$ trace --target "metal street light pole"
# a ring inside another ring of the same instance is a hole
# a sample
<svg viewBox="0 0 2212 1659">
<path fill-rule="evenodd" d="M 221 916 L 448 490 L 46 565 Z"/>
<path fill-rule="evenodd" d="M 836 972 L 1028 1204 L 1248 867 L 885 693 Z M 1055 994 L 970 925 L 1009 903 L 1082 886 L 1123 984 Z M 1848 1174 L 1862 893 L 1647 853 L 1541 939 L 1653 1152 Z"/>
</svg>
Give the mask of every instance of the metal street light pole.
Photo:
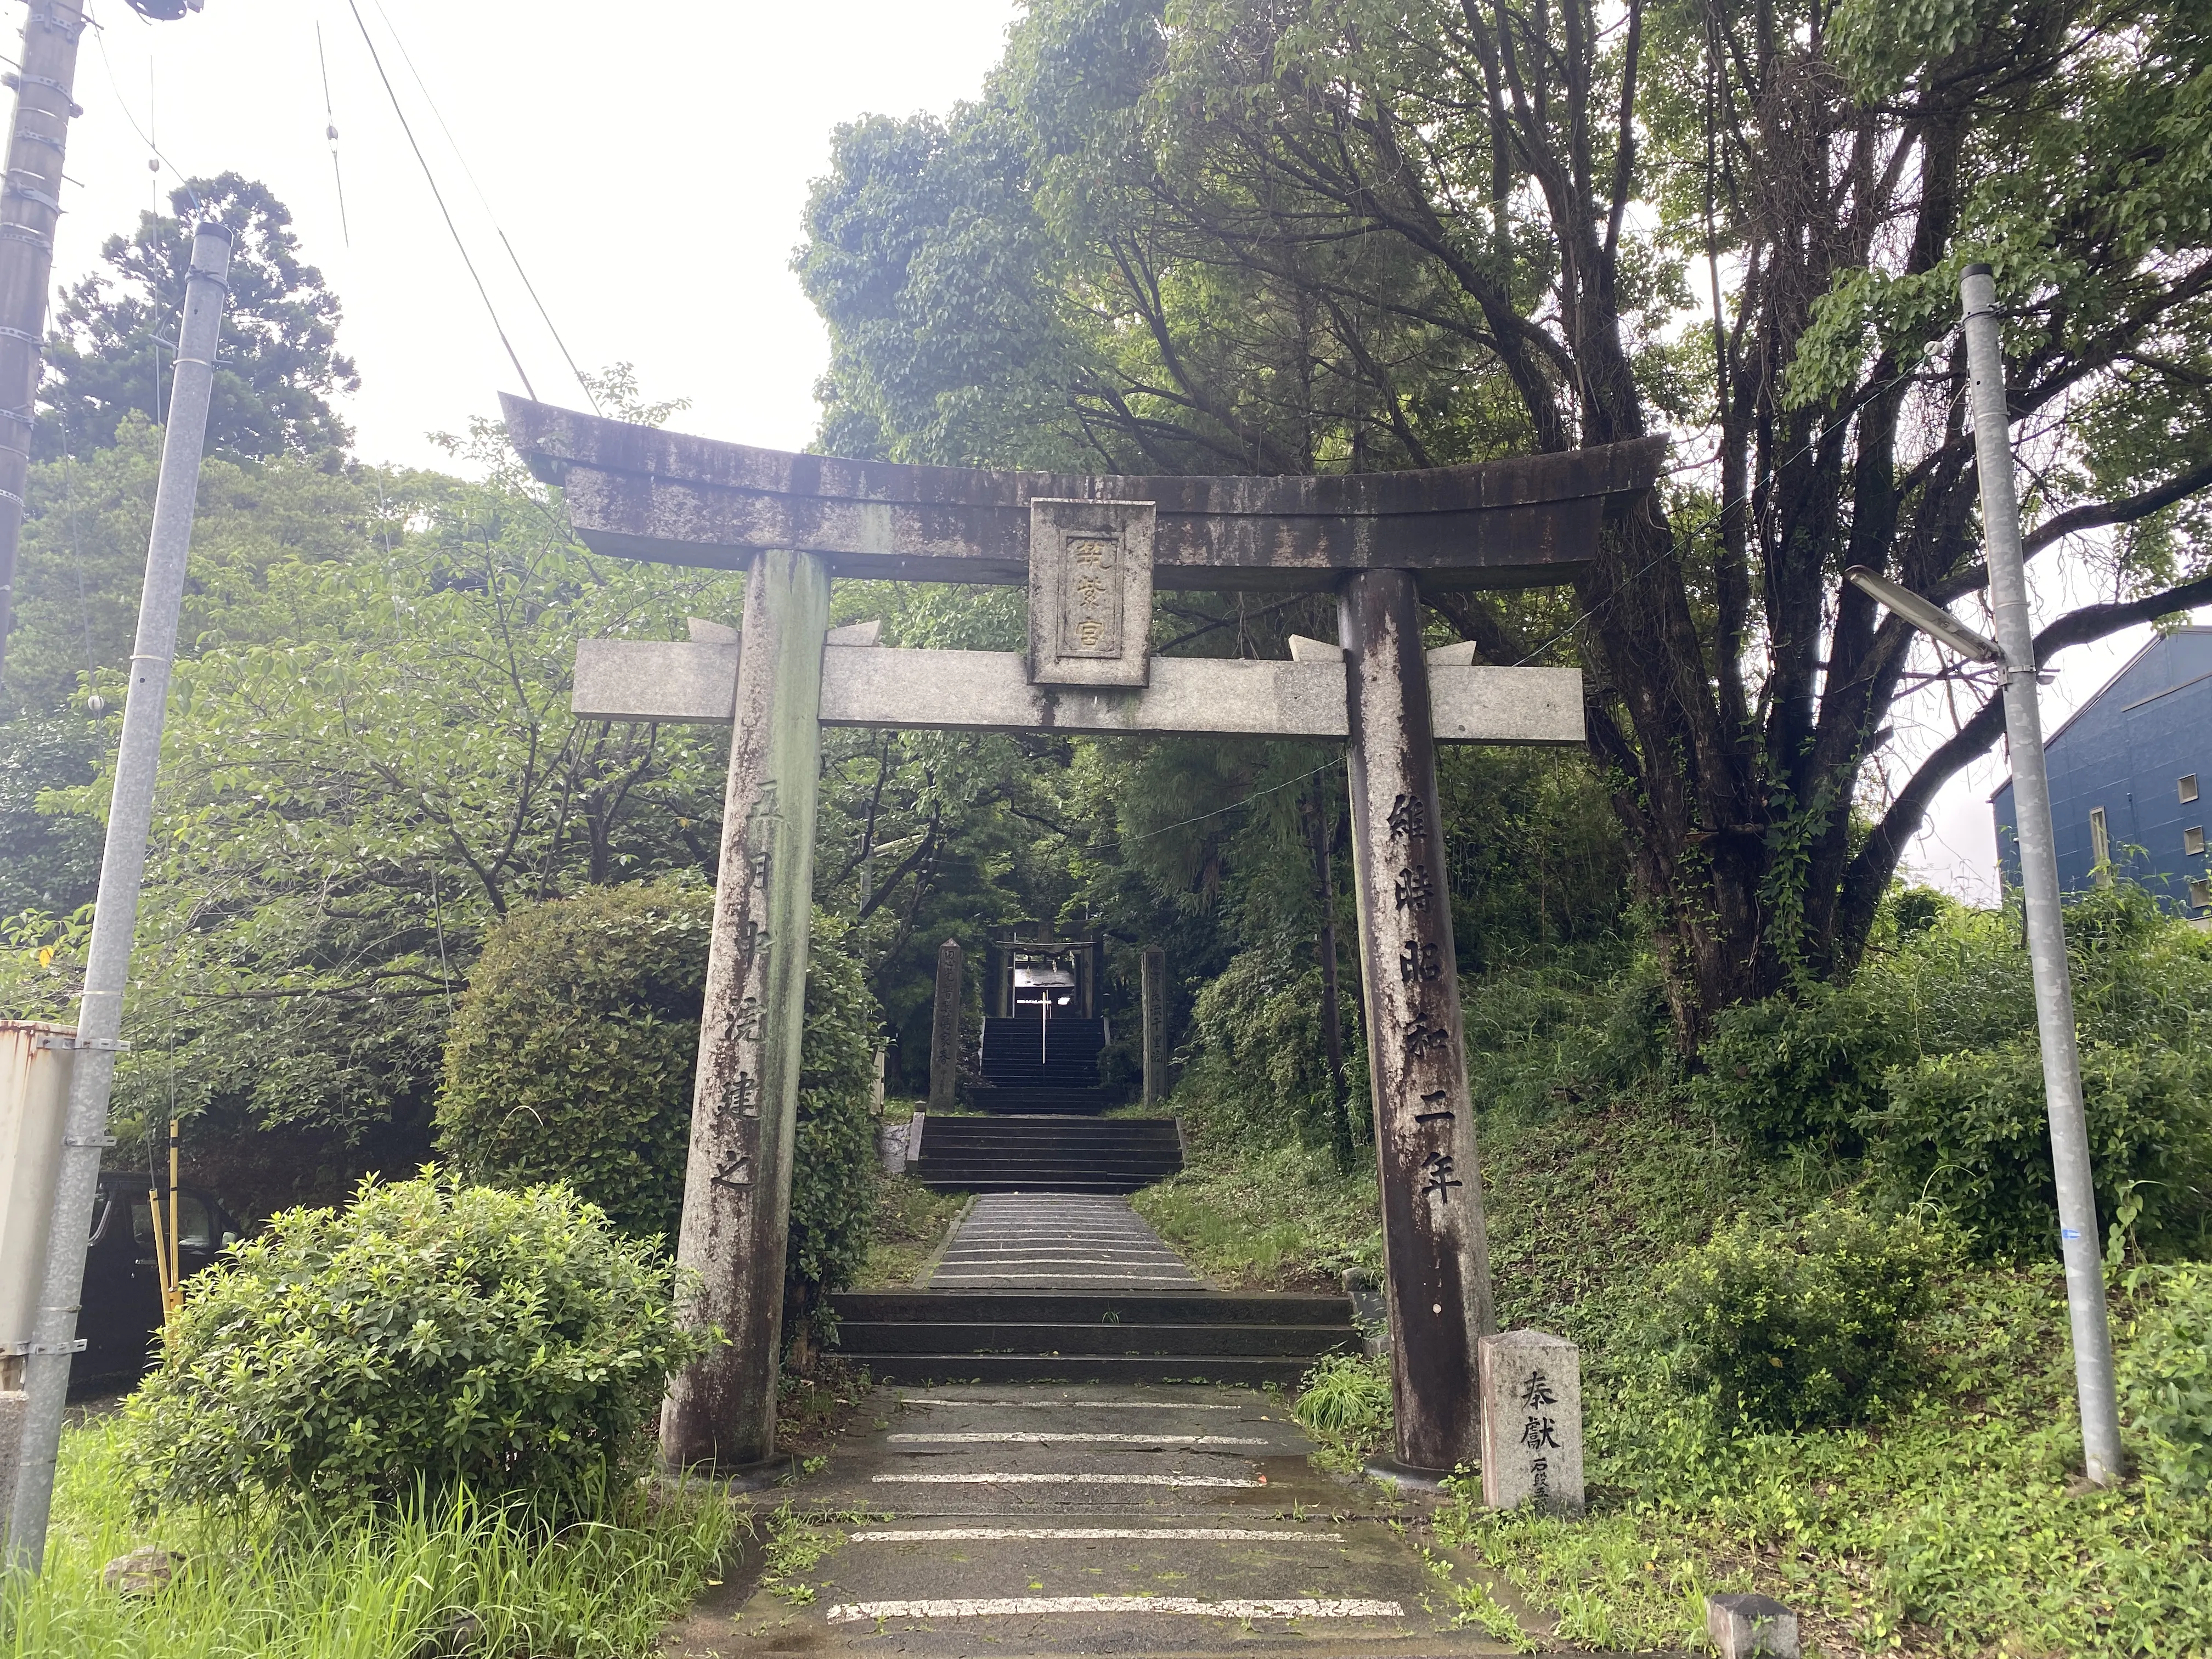
<svg viewBox="0 0 2212 1659">
<path fill-rule="evenodd" d="M 1990 592 L 2004 666 L 2003 682 L 2028 944 L 2034 987 L 2087 1478 L 2099 1485 L 2118 1480 L 2124 1471 L 2098 1219 L 2088 1146 L 2040 715 L 2034 643 L 2026 581 L 2000 335 L 1990 267 L 1975 264 L 1963 273 L 1961 289 Z"/>
<path fill-rule="evenodd" d="M 27 1359 L 20 1473 L 7 1528 L 5 1560 L 13 1568 L 36 1574 L 42 1564 L 72 1355 L 83 1346 L 75 1334 L 109 1103 L 153 804 L 231 250 L 231 233 L 220 224 L 201 224 L 194 236 L 126 704 L 75 1046 L 79 1050 L 72 1079 L 43 1279 Z"/>
</svg>

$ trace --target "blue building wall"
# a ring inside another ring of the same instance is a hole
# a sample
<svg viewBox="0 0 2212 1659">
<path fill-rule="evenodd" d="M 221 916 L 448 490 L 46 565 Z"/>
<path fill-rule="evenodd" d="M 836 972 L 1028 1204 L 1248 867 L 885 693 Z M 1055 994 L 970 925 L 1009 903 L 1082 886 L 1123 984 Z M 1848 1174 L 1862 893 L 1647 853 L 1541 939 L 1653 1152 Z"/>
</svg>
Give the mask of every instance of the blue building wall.
<svg viewBox="0 0 2212 1659">
<path fill-rule="evenodd" d="M 2085 891 L 2094 884 L 2091 811 L 2104 808 L 2115 876 L 2143 884 L 2170 911 L 2203 915 L 2212 910 L 2192 903 L 2192 884 L 2212 879 L 2204 854 L 2185 852 L 2186 831 L 2212 826 L 2212 628 L 2192 628 L 2153 641 L 2046 742 L 2060 883 L 2066 892 Z M 1991 797 L 2002 878 L 2008 888 L 2019 885 L 2016 814 L 2009 781 Z M 2198 779 L 2198 799 L 2182 800 L 2181 779 Z"/>
</svg>

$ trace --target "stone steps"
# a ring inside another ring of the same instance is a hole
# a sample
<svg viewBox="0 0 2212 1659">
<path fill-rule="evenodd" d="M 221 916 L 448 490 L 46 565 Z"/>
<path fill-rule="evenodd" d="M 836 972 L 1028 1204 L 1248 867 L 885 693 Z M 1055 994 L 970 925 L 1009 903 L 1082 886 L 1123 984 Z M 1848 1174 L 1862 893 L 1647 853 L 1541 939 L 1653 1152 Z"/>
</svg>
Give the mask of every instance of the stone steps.
<svg viewBox="0 0 2212 1659">
<path fill-rule="evenodd" d="M 908 1171 L 923 1184 L 939 1191 L 1129 1193 L 1179 1171 L 1182 1164 L 1179 1131 L 1174 1120 L 1071 1120 L 1048 1116 L 970 1117 L 924 1115 L 917 1119 L 921 1143 Z"/>
</svg>

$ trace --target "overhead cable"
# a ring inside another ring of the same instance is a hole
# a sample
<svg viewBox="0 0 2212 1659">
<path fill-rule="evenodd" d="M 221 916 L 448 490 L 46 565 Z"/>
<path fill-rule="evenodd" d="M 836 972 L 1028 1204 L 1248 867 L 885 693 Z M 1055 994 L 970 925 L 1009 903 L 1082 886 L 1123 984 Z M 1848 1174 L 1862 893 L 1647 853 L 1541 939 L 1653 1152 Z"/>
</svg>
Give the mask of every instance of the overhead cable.
<svg viewBox="0 0 2212 1659">
<path fill-rule="evenodd" d="M 525 288 L 595 413 L 601 412 L 594 390 L 577 364 L 502 227 L 456 138 L 398 30 L 380 0 L 374 0 L 380 15 L 453 153 Z"/>
<path fill-rule="evenodd" d="M 398 119 L 417 160 L 455 246 L 478 291 L 498 337 L 531 400 L 537 401 L 535 391 L 499 319 L 495 305 L 461 238 L 428 161 L 414 134 L 355 0 L 347 2 Z"/>
</svg>

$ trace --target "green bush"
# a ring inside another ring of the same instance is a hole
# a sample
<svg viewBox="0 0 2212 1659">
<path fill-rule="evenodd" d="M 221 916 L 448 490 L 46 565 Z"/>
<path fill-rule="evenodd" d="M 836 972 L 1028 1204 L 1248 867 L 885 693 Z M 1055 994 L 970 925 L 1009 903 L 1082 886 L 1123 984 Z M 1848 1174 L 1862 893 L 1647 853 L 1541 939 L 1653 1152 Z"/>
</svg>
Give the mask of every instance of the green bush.
<svg viewBox="0 0 2212 1659">
<path fill-rule="evenodd" d="M 825 1291 L 854 1285 L 866 1262 L 876 1212 L 878 1165 L 873 1111 L 874 1049 L 881 1018 L 860 962 L 846 947 L 847 925 L 824 913 L 816 912 L 809 965 L 786 1275 L 786 1330 L 791 1336 L 826 1322 Z"/>
<path fill-rule="evenodd" d="M 465 1175 L 512 1185 L 563 1180 L 629 1232 L 673 1238 L 680 1212 L 713 894 L 701 886 L 658 883 L 586 888 L 571 898 L 516 908 L 489 933 L 447 1039 L 436 1126 L 441 1155 Z"/>
<path fill-rule="evenodd" d="M 273 1498 L 325 1515 L 383 1508 L 466 1488 L 484 1498 L 511 1496 L 554 1515 L 588 1508 L 642 1461 L 648 1423 L 672 1372 L 702 1351 L 709 1339 L 679 1330 L 673 1312 L 674 1268 L 563 1187 L 508 1193 L 434 1172 L 406 1183 L 362 1186 L 349 1208 L 283 1211 L 219 1271 L 195 1279 L 184 1310 L 167 1332 L 161 1364 L 125 1407 L 132 1468 L 143 1507 Z"/>
<path fill-rule="evenodd" d="M 1863 1115 L 1873 1169 L 1893 1199 L 1927 1197 L 1973 1236 L 1983 1254 L 2017 1258 L 2056 1251 L 2057 1221 L 2042 1064 L 2032 1035 L 1989 1049 L 1931 1056 L 1892 1071 L 1887 1080 L 1887 1105 Z M 2100 1213 L 2109 1222 L 2131 1216 L 2137 1241 L 2154 1248 L 2192 1248 L 2203 1241 L 2212 1167 L 2212 1054 L 2201 1047 L 2179 1051 L 2160 1047 L 2084 1044 L 2081 1054 L 2083 1094 Z"/>
<path fill-rule="evenodd" d="M 1313 1150 L 1328 1150 L 1336 1144 L 1323 1024 L 1321 970 L 1281 948 L 1264 948 L 1242 953 L 1199 993 L 1193 1010 L 1198 1054 L 1188 1085 L 1177 1099 L 1218 1127 L 1268 1146 L 1291 1140 Z M 1364 1140 L 1365 1059 L 1358 1040 L 1356 981 L 1340 981 L 1340 1009 L 1343 1019 L 1349 1141 Z"/>
<path fill-rule="evenodd" d="M 1723 1012 L 1703 1050 L 1691 1096 L 1727 1127 L 1771 1145 L 1815 1139 L 1863 1152 L 1888 1202 L 1903 1207 L 1929 1198 L 1946 1206 L 1990 1255 L 2048 1249 L 2056 1227 L 2031 976 L 2016 912 L 1972 911 L 1902 892 L 1887 907 L 1881 934 L 1855 980 L 1844 986 L 1817 985 Z M 2126 1213 L 2140 1245 L 2171 1255 L 2201 1249 L 2212 1226 L 2212 938 L 2162 915 L 2143 890 L 2124 882 L 2070 902 L 2065 917 L 2100 1200 L 2108 1218 Z"/>
<path fill-rule="evenodd" d="M 2160 1293 L 2150 1310 L 2136 1320 L 2118 1358 L 2122 1404 L 2136 1436 L 2138 1459 L 2154 1477 L 2181 1493 L 2202 1493 L 2212 1488 L 2212 1268 L 2193 1264 L 2165 1270 L 2138 1270 L 2130 1288 L 2142 1289 L 2146 1276 Z"/>
<path fill-rule="evenodd" d="M 473 1177 L 513 1185 L 563 1180 L 631 1231 L 673 1241 L 680 1218 L 713 894 L 699 887 L 667 883 L 588 889 L 576 896 L 517 909 L 491 933 L 453 1028 L 438 1114 L 439 1146 L 451 1162 Z M 823 1291 L 850 1284 L 865 1260 L 874 1206 L 873 1049 L 880 1018 L 842 922 L 817 911 L 811 941 L 786 1279 L 788 1328 L 819 1311 Z"/>
<path fill-rule="evenodd" d="M 1931 1306 L 1930 1275 L 1954 1259 L 1956 1243 L 1948 1230 L 1909 1217 L 1881 1223 L 1847 1206 L 1830 1203 L 1794 1224 L 1736 1218 L 1661 1271 L 1661 1313 L 1680 1378 L 1692 1389 L 1709 1391 L 1723 1414 L 1761 1427 L 1793 1428 L 1860 1419 L 1894 1400 L 1916 1378 L 1923 1357 L 1907 1340 L 1906 1326 Z"/>
</svg>

